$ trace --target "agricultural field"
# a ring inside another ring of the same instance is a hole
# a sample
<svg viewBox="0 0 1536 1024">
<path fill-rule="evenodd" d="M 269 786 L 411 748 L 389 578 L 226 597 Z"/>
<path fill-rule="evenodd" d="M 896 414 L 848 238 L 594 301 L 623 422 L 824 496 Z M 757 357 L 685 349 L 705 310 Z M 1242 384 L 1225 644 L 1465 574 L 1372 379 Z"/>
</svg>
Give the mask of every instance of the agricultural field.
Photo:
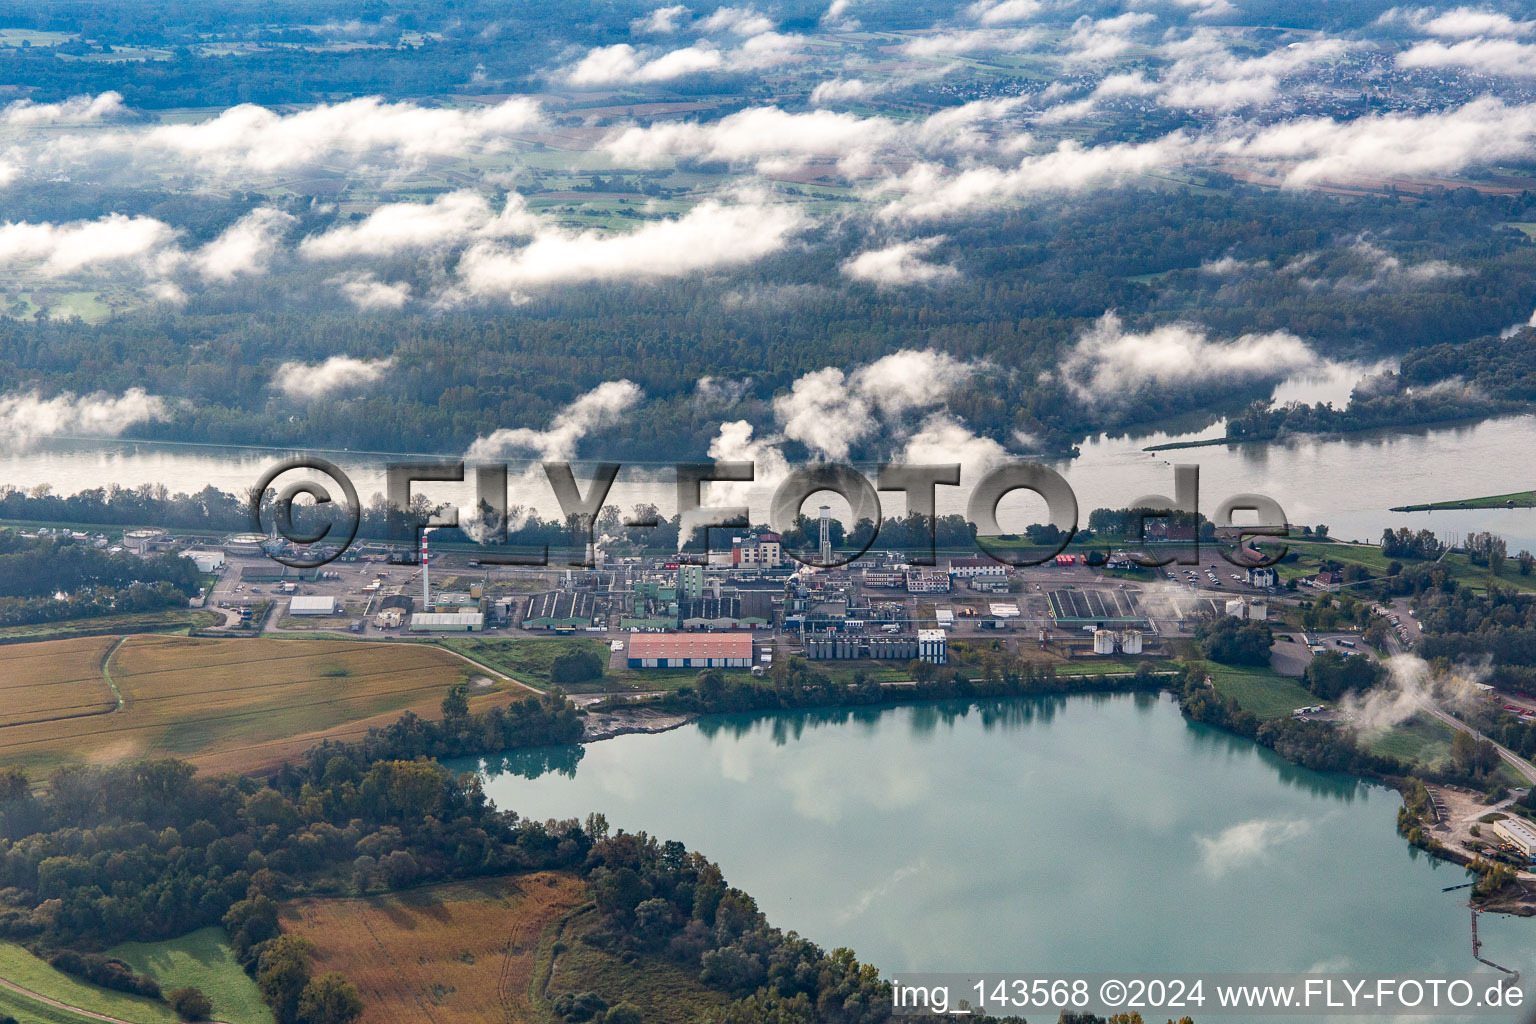
<svg viewBox="0 0 1536 1024">
<path fill-rule="evenodd" d="M 48 722 L 106 714 L 116 709 L 117 700 L 103 674 L 104 659 L 119 639 L 106 636 L 0 647 L 0 705 L 4 723 L 18 725 Z"/>
<path fill-rule="evenodd" d="M 165 992 L 184 986 L 194 986 L 208 996 L 213 1005 L 213 1018 L 226 1024 L 273 1024 L 273 1015 L 261 998 L 256 984 L 239 964 L 222 928 L 216 926 L 201 929 L 173 940 L 148 943 L 124 943 L 107 951 L 108 955 L 118 958 L 131 965 L 135 971 L 156 977 Z"/>
<path fill-rule="evenodd" d="M 19 945 L 0 942 L 0 978 L 47 999 L 51 999 L 70 1007 L 139 1024 L 176 1024 L 178 1018 L 167 1004 L 91 985 L 58 971 Z M 77 1024 L 93 1019 L 89 1016 L 56 1007 L 10 990 L 0 990 L 0 1008 L 24 1022 L 45 1021 L 51 1024 Z"/>
<path fill-rule="evenodd" d="M 564 917 L 587 899 L 585 884 L 574 876 L 555 873 L 534 874 L 426 887 L 405 892 L 362 898 L 307 898 L 284 904 L 281 917 L 283 931 L 305 937 L 315 945 L 314 973 L 338 970 L 357 986 L 366 1007 L 359 1024 L 419 1024 L 423 1021 L 544 1021 L 542 983 L 546 978 L 555 933 Z"/>
<path fill-rule="evenodd" d="M 108 714 L 41 723 L 8 707 L 0 708 L 0 764 L 15 764 L 45 772 L 69 762 L 103 763 L 143 756 L 178 756 L 210 771 L 259 770 L 296 756 L 323 738 L 354 739 L 408 709 L 436 718 L 442 698 L 453 684 L 474 677 L 472 705 L 481 707 L 505 698 L 516 685 L 483 677 L 464 661 L 430 645 L 362 643 L 343 640 L 209 639 L 144 635 L 127 638 L 108 658 L 106 674 L 123 699 L 122 706 Z M 42 679 L 54 645 L 29 644 L 0 649 L 16 670 Z M 78 687 L 79 683 L 54 680 L 56 687 Z M 78 677 L 79 667 L 62 675 Z"/>
</svg>

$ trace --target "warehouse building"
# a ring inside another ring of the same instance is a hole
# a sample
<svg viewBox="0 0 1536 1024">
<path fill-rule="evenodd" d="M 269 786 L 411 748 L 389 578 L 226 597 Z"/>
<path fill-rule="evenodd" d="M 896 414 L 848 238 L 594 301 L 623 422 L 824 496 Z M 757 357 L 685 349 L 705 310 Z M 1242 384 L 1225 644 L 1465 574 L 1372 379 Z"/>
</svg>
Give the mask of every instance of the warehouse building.
<svg viewBox="0 0 1536 1024">
<path fill-rule="evenodd" d="M 320 577 L 320 569 L 298 570 L 274 561 L 269 561 L 252 565 L 241 566 L 239 573 L 239 582 L 246 583 L 316 582 Z"/>
<path fill-rule="evenodd" d="M 593 625 L 595 620 L 595 598 L 589 591 L 554 591 L 533 595 L 522 623 L 524 629 L 578 629 Z"/>
<path fill-rule="evenodd" d="M 651 634 L 636 634 L 629 639 L 627 657 L 629 668 L 749 668 L 752 662 L 753 650 L 753 634 L 742 632 L 693 634 L 679 633 Z"/>
<path fill-rule="evenodd" d="M 1494 828 L 1498 835 L 1521 851 L 1527 859 L 1536 857 L 1536 827 L 1524 819 L 1511 817 L 1494 822 Z"/>
<path fill-rule="evenodd" d="M 199 572 L 204 573 L 214 573 L 225 568 L 225 554 L 221 551 L 214 551 L 191 549 L 181 552 L 183 556 L 193 561 Z"/>
<path fill-rule="evenodd" d="M 409 629 L 414 632 L 474 632 L 483 630 L 484 616 L 476 611 L 467 613 L 419 613 L 411 615 Z"/>
<path fill-rule="evenodd" d="M 327 616 L 335 614 L 335 598 L 331 596 L 295 596 L 289 600 L 289 614 L 296 617 L 301 616 Z"/>
</svg>

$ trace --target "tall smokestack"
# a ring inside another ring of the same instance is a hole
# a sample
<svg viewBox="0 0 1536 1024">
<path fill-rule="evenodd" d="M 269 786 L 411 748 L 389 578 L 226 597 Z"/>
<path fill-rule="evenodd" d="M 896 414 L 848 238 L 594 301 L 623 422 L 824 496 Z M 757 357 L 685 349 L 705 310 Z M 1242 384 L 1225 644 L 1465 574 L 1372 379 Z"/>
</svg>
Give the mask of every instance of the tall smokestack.
<svg viewBox="0 0 1536 1024">
<path fill-rule="evenodd" d="M 831 551 L 830 518 L 830 506 L 822 505 L 819 510 L 820 516 L 820 560 L 823 567 L 830 566 L 832 560 Z"/>
<path fill-rule="evenodd" d="M 423 585 L 423 613 L 431 611 L 429 584 L 429 556 L 428 537 L 429 531 L 424 529 L 421 534 L 420 561 L 422 567 Z"/>
</svg>

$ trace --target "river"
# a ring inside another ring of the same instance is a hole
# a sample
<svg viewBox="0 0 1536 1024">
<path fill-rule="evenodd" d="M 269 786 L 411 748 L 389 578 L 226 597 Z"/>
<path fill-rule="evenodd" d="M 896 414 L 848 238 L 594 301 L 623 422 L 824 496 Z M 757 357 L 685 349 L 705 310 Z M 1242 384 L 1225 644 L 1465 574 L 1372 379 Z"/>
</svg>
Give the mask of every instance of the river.
<svg viewBox="0 0 1536 1024">
<path fill-rule="evenodd" d="M 529 751 L 487 761 L 460 761 L 459 770 L 481 769 L 495 803 L 537 820 L 604 813 L 613 827 L 682 841 L 720 863 L 729 882 L 751 892 L 771 921 L 828 947 L 849 946 L 884 972 L 945 971 L 1345 971 L 1472 974 L 1466 892 L 1442 893 L 1466 873 L 1413 851 L 1393 829 L 1399 796 L 1389 789 L 1294 767 L 1250 741 L 1184 720 L 1169 697 L 1102 695 L 715 717 L 665 734 L 626 736 L 564 751 Z M 1485 915 L 1480 927 L 1485 956 L 1528 973 L 1536 960 L 1536 921 Z"/>
<path fill-rule="evenodd" d="M 1536 474 L 1524 476 L 1525 457 L 1536 450 L 1536 416 L 1516 416 L 1462 424 L 1153 453 L 1141 450 L 1148 445 L 1222 435 L 1224 423 L 1194 434 L 1158 433 L 1133 437 L 1098 437 L 1083 444 L 1079 458 L 1055 464 L 1073 486 L 1083 516 L 1095 507 L 1123 507 L 1140 496 L 1172 492 L 1174 463 L 1197 464 L 1201 473 L 1201 511 L 1211 512 L 1225 497 L 1244 492 L 1264 493 L 1279 501 L 1293 524 L 1329 524 L 1334 538 L 1376 541 L 1385 527 L 1432 528 L 1443 534 L 1491 530 L 1506 537 L 1511 552 L 1536 548 L 1536 510 L 1484 510 L 1404 514 L 1387 512 L 1391 506 L 1503 493 L 1536 487 Z M 49 439 L 23 450 L 0 451 L 0 481 L 28 489 L 47 482 L 60 495 L 105 485 L 163 484 L 172 492 L 195 492 L 208 485 L 238 493 L 249 487 L 287 451 L 110 440 Z M 656 465 L 626 466 L 609 499 L 627 510 L 640 501 L 655 503 L 668 516 L 677 508 L 670 470 Z M 383 491 L 383 467 L 390 457 L 380 454 L 323 452 L 353 478 L 363 499 Z M 547 511 L 557 506 L 541 475 L 517 479 L 515 472 L 512 501 Z M 747 485 L 738 495 L 704 495 L 707 502 L 747 500 L 755 521 L 766 521 L 771 488 Z M 1023 494 L 1005 500 L 1001 520 L 1011 530 L 1045 517 Z M 423 493 L 471 507 L 472 485 L 426 485 Z M 964 512 L 968 486 L 938 488 L 940 512 Z M 886 513 L 902 514 L 899 494 L 888 494 Z"/>
</svg>

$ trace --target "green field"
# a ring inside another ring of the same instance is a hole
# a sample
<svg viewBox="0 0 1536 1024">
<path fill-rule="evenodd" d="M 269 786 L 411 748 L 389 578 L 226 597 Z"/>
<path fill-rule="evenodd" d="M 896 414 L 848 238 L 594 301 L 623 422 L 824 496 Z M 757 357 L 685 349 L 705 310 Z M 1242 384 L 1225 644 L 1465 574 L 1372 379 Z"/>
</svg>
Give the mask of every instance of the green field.
<svg viewBox="0 0 1536 1024">
<path fill-rule="evenodd" d="M 1322 559 L 1329 559 L 1344 564 L 1364 565 L 1374 576 L 1385 576 L 1390 562 L 1394 560 L 1383 555 L 1378 545 L 1306 541 L 1285 541 L 1287 546 L 1300 555 L 1300 560 L 1284 562 L 1278 567 L 1283 578 L 1288 579 L 1313 573 Z M 1458 582 L 1476 591 L 1485 591 L 1490 575 L 1485 567 L 1473 566 L 1465 554 L 1448 554 L 1440 561 Z M 1536 576 L 1520 576 L 1516 562 L 1511 558 L 1506 560 L 1503 573 L 1495 578 L 1501 585 L 1528 592 L 1536 592 Z M 1406 567 L 1423 564 L 1422 560 L 1397 558 Z"/>
<path fill-rule="evenodd" d="M 185 986 L 195 986 L 213 1002 L 213 1018 L 228 1024 L 272 1024 L 274 1018 L 270 1010 L 262 1001 L 255 983 L 239 965 L 221 927 L 208 927 L 173 940 L 154 943 L 124 943 L 108 951 L 109 955 L 122 959 L 139 972 L 154 976 L 166 992 Z"/>
<path fill-rule="evenodd" d="M 58 971 L 20 946 L 13 943 L 0 943 L 0 977 L 31 991 L 74 1007 L 140 1024 L 176 1024 L 178 1017 L 167 1004 L 90 985 Z M 24 1004 L 17 1018 L 25 1023 L 34 1019 L 76 1022 L 90 1019 L 81 1015 L 64 1013 L 8 991 L 6 1001 Z"/>
<path fill-rule="evenodd" d="M 1527 491 L 1465 499 L 1392 507 L 1391 512 L 1415 512 L 1445 510 L 1502 508 L 1508 507 L 1521 508 L 1536 507 L 1536 491 Z"/>
<path fill-rule="evenodd" d="M 1418 765 L 1428 765 L 1440 760 L 1449 758 L 1453 731 L 1439 720 L 1421 715 L 1416 716 L 1367 742 L 1368 748 L 1375 753 L 1396 757 Z"/>
<path fill-rule="evenodd" d="M 1447 724 L 1424 715 L 1415 715 L 1411 719 L 1382 733 L 1364 744 L 1371 752 L 1399 758 L 1417 767 L 1427 767 L 1449 763 L 1453 732 Z M 1525 782 L 1514 769 L 1501 761 L 1495 780 L 1507 786 L 1525 786 Z"/>
<path fill-rule="evenodd" d="M 1281 676 L 1268 667 L 1227 666 L 1211 662 L 1196 663 L 1210 673 L 1217 693 L 1224 698 L 1230 697 L 1241 707 L 1262 720 L 1288 716 L 1295 708 L 1321 703 L 1317 697 L 1292 679 Z"/>
</svg>

